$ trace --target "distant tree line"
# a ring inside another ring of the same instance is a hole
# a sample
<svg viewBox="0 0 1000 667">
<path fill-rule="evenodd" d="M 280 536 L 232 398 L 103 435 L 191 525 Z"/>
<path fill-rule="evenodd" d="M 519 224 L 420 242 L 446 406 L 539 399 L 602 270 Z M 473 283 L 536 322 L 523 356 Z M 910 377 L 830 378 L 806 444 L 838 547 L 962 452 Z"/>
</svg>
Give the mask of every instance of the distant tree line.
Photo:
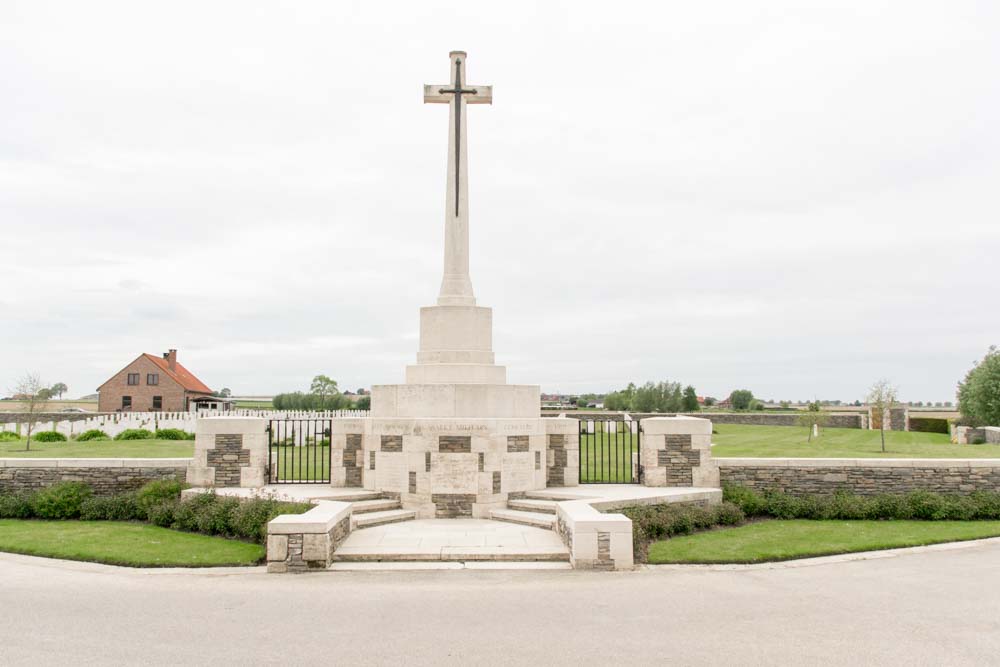
<svg viewBox="0 0 1000 667">
<path fill-rule="evenodd" d="M 683 388 L 679 382 L 662 381 L 657 383 L 648 382 L 641 386 L 631 383 L 624 389 L 606 394 L 604 401 L 605 409 L 614 411 L 655 412 L 667 413 L 674 412 L 692 412 L 700 409 L 695 388 L 689 385 Z"/>
<path fill-rule="evenodd" d="M 356 401 L 346 396 L 339 390 L 337 382 L 325 375 L 317 375 L 312 380 L 309 392 L 298 391 L 278 394 L 272 398 L 272 407 L 277 410 L 293 410 L 312 411 L 345 410 L 351 409 L 366 410 L 370 409 L 370 395 L 360 396 Z"/>
</svg>

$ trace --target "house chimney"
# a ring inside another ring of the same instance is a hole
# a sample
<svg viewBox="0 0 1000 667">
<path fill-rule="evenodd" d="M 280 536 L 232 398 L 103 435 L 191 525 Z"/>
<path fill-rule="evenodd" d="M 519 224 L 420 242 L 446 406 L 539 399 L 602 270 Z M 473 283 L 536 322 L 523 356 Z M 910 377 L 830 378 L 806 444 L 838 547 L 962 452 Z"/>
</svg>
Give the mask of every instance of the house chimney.
<svg viewBox="0 0 1000 667">
<path fill-rule="evenodd" d="M 177 355 L 177 349 L 169 349 L 168 352 L 163 354 L 163 358 L 167 360 L 170 371 L 176 371 Z"/>
</svg>

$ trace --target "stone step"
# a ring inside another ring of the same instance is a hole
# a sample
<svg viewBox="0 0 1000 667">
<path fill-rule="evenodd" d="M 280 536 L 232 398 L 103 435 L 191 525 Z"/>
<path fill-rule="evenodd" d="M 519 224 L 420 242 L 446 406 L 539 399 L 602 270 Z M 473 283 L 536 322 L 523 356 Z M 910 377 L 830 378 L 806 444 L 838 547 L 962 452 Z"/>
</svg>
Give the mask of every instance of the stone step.
<svg viewBox="0 0 1000 667">
<path fill-rule="evenodd" d="M 343 491 L 337 488 L 336 493 L 326 493 L 320 492 L 310 495 L 311 500 L 327 500 L 341 502 L 358 502 L 372 500 L 378 500 L 384 498 L 380 492 L 360 490 L 354 491 Z"/>
<path fill-rule="evenodd" d="M 332 556 L 332 562 L 463 562 L 468 561 L 485 562 L 569 562 L 569 551 L 563 546 L 543 546 L 447 547 L 428 548 L 410 547 L 373 546 L 369 547 L 339 547 Z"/>
<path fill-rule="evenodd" d="M 550 514 L 556 514 L 556 502 L 549 500 L 527 499 L 510 499 L 507 504 L 509 509 Z"/>
<path fill-rule="evenodd" d="M 416 511 L 397 509 L 393 510 L 375 511 L 367 513 L 363 513 L 356 517 L 352 517 L 352 526 L 357 529 L 369 527 L 404 521 L 414 520 L 416 516 Z"/>
<path fill-rule="evenodd" d="M 525 525 L 548 529 L 554 528 L 556 521 L 556 515 L 538 512 L 525 511 L 510 509 L 500 509 L 498 510 L 491 510 L 490 515 L 491 519 Z"/>
<path fill-rule="evenodd" d="M 389 510 L 396 510 L 401 509 L 401 502 L 397 499 L 378 498 L 374 499 L 358 501 L 352 503 L 352 509 L 353 515 Z"/>
</svg>

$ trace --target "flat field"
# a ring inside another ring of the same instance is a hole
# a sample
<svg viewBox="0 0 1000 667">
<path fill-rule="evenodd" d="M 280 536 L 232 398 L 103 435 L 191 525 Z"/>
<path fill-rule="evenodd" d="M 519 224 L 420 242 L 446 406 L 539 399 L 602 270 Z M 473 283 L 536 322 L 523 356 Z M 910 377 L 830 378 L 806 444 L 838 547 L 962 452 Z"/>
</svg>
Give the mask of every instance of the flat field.
<svg viewBox="0 0 1000 667">
<path fill-rule="evenodd" d="M 193 456 L 194 442 L 189 440 L 185 441 L 156 439 L 140 440 L 98 440 L 79 442 L 70 440 L 65 442 L 31 442 L 30 450 L 25 451 L 25 439 L 17 441 L 0 442 L 0 458 L 167 458 L 185 458 Z"/>
</svg>

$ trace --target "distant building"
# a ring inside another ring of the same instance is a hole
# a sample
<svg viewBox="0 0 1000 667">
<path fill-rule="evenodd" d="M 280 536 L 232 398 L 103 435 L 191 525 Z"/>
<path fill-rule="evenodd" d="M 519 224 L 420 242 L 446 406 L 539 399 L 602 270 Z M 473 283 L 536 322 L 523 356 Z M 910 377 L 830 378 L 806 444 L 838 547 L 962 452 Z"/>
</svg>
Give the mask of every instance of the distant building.
<svg viewBox="0 0 1000 667">
<path fill-rule="evenodd" d="M 214 405 L 221 409 L 228 409 L 232 404 L 231 400 L 214 397 L 212 390 L 177 361 L 177 350 L 171 349 L 160 357 L 144 353 L 114 375 L 98 388 L 98 411 L 103 412 L 155 411 L 178 412 L 194 410 L 202 406 Z"/>
</svg>

